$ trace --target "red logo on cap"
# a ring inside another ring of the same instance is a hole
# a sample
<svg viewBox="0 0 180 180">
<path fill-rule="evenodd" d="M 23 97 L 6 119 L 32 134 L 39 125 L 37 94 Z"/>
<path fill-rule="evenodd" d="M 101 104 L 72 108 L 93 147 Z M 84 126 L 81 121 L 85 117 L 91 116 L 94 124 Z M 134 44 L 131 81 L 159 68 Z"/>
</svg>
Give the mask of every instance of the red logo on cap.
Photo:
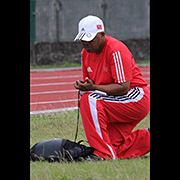
<svg viewBox="0 0 180 180">
<path fill-rule="evenodd" d="M 97 25 L 97 29 L 102 29 L 102 25 Z"/>
</svg>

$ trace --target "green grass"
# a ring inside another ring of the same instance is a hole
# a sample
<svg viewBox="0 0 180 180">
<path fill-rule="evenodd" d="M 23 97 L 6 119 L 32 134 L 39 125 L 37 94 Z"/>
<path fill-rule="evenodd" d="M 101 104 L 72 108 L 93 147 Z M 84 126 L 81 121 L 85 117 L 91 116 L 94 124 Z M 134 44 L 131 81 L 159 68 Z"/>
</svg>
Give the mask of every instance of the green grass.
<svg viewBox="0 0 180 180">
<path fill-rule="evenodd" d="M 114 179 L 131 180 L 135 179 L 141 180 L 150 179 L 150 152 L 144 156 L 139 158 L 131 159 L 115 160 L 95 162 L 89 162 L 67 163 L 62 163 L 34 162 L 30 162 L 30 178 L 44 180 L 48 179 L 69 180 L 116 180 Z M 74 140 L 76 125 L 76 111 L 72 112 L 54 115 L 49 116 L 35 117 L 31 117 L 30 122 L 30 145 L 31 147 L 36 143 L 40 141 L 49 139 L 58 138 L 66 138 L 72 140 Z M 137 125 L 135 129 L 144 128 L 150 125 L 150 114 L 146 118 Z M 81 119 L 80 120 L 79 131 L 77 140 L 86 139 Z"/>
<path fill-rule="evenodd" d="M 39 66 L 41 65 L 30 66 L 30 69 L 37 69 L 52 68 L 57 68 L 72 67 L 81 67 L 81 64 L 77 63 L 76 63 L 65 61 L 63 64 L 55 66 L 56 65 L 43 65 Z"/>
<path fill-rule="evenodd" d="M 135 63 L 138 65 L 145 64 L 146 64 L 150 66 L 150 60 L 141 60 Z"/>
</svg>

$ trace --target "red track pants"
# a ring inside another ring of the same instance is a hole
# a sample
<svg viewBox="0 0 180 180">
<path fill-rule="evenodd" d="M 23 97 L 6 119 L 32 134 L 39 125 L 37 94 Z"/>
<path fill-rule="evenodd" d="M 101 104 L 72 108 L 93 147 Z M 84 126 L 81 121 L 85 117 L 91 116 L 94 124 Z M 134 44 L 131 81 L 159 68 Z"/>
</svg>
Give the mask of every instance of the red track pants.
<svg viewBox="0 0 180 180">
<path fill-rule="evenodd" d="M 147 87 L 141 88 L 137 87 L 130 90 L 127 95 L 121 96 L 109 96 L 105 93 L 99 91 L 89 92 L 81 92 L 82 94 L 80 101 L 80 110 L 85 131 L 86 136 L 88 141 L 91 146 L 95 148 L 94 154 L 106 159 L 127 158 L 133 158 L 141 156 L 145 154 L 150 151 L 150 133 L 145 129 L 141 129 L 132 131 L 137 124 L 148 114 L 150 107 L 150 93 Z"/>
</svg>

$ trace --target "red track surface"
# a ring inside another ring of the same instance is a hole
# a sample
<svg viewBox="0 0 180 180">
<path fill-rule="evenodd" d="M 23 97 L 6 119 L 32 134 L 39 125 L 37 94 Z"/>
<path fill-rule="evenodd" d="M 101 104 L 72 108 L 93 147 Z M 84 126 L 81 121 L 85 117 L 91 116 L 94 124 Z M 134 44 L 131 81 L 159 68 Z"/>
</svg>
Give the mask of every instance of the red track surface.
<svg viewBox="0 0 180 180">
<path fill-rule="evenodd" d="M 77 105 L 77 93 L 78 91 L 74 88 L 73 84 L 76 80 L 80 80 L 82 79 L 82 75 L 81 70 L 73 70 L 71 71 L 65 71 L 43 72 L 30 72 L 30 112 L 36 111 L 40 111 L 53 109 L 57 109 L 71 107 L 76 107 Z M 140 67 L 142 74 L 144 78 L 147 82 L 148 84 L 148 88 L 150 88 L 150 67 Z"/>
</svg>

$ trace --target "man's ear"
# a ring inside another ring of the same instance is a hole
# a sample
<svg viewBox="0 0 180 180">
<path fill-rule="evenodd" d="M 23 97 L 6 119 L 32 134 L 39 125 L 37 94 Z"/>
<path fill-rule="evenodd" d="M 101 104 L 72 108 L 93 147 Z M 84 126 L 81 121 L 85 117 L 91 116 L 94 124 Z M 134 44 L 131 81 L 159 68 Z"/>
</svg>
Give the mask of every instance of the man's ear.
<svg viewBox="0 0 180 180">
<path fill-rule="evenodd" d="M 102 36 L 103 38 L 105 36 L 105 32 L 103 31 L 104 32 L 100 32 L 100 33 Z"/>
</svg>

